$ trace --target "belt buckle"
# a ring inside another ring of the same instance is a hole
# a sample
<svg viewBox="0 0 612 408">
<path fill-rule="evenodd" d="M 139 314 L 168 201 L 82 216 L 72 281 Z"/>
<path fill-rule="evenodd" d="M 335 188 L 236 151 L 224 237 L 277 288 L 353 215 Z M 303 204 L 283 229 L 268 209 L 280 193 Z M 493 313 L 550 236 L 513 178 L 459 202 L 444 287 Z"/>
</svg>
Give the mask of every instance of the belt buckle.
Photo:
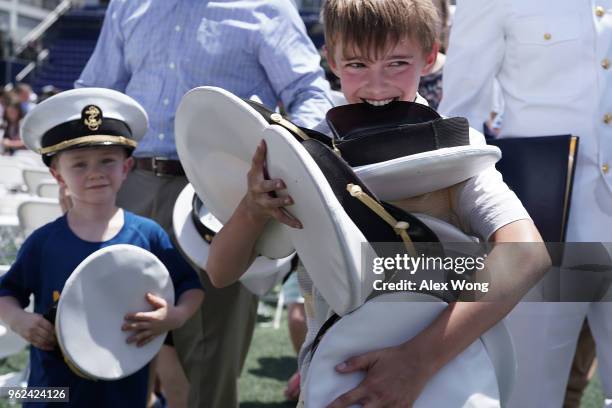
<svg viewBox="0 0 612 408">
<path fill-rule="evenodd" d="M 164 176 L 165 174 L 161 172 L 158 163 L 166 161 L 170 160 L 164 157 L 152 157 L 152 171 L 154 172 L 155 176 L 160 177 Z"/>
</svg>

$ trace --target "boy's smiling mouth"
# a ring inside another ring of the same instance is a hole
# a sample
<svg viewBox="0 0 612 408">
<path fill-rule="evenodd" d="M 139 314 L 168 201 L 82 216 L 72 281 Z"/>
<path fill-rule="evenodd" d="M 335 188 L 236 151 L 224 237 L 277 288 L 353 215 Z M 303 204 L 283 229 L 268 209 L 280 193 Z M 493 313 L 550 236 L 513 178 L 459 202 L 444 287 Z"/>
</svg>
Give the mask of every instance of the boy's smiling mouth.
<svg viewBox="0 0 612 408">
<path fill-rule="evenodd" d="M 395 101 L 399 100 L 399 97 L 394 97 L 392 98 L 382 99 L 378 100 L 372 99 L 367 99 L 361 98 L 362 102 L 366 103 L 373 106 L 383 106 Z"/>
</svg>

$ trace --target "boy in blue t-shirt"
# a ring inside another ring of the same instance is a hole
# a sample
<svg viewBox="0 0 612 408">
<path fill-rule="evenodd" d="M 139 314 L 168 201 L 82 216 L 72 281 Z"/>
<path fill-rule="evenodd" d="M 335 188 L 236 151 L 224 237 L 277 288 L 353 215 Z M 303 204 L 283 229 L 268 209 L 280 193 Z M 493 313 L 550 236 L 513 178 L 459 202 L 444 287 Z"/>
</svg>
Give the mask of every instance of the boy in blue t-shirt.
<svg viewBox="0 0 612 408">
<path fill-rule="evenodd" d="M 164 230 L 153 221 L 123 210 L 115 205 L 116 194 L 131 168 L 132 163 L 131 152 L 147 129 L 147 117 L 142 107 L 131 98 L 115 91 L 95 87 L 64 92 L 45 101 L 33 109 L 24 120 L 22 134 L 26 145 L 39 153 L 60 185 L 70 192 L 73 206 L 65 215 L 35 231 L 23 244 L 15 262 L 0 281 L 0 317 L 8 326 L 31 344 L 29 387 L 69 387 L 69 406 L 90 407 L 145 407 L 147 403 L 148 367 L 117 381 L 92 381 L 76 375 L 55 351 L 57 344 L 54 327 L 44 316 L 51 310 L 66 281 L 81 261 L 100 248 L 117 244 L 131 244 L 146 249 L 158 257 L 168 269 L 174 285 L 176 305 L 167 304 L 164 299 L 149 293 L 145 297 L 154 310 L 126 315 L 123 326 L 115 329 L 131 332 L 126 341 L 139 348 L 157 336 L 179 327 L 196 311 L 203 299 L 203 291 L 197 275 L 176 251 Z M 34 294 L 34 312 L 24 310 Z"/>
</svg>

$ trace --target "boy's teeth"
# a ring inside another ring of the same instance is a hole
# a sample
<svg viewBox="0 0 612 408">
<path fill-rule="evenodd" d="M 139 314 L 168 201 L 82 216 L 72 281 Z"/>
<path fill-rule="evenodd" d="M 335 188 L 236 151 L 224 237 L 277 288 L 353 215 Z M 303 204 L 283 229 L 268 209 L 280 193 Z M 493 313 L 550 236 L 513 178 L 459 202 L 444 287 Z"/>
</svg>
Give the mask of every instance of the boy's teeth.
<svg viewBox="0 0 612 408">
<path fill-rule="evenodd" d="M 376 106 L 382 106 L 387 104 L 393 101 L 393 98 L 389 98 L 391 99 L 379 100 L 365 100 L 367 103 Z"/>
</svg>

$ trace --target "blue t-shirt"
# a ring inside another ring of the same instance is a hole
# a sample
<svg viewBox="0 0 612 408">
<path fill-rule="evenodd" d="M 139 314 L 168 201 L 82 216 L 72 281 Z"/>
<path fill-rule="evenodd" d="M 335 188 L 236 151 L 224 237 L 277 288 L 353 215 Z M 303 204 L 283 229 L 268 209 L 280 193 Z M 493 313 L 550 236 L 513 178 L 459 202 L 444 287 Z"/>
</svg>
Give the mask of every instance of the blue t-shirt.
<svg viewBox="0 0 612 408">
<path fill-rule="evenodd" d="M 161 260 L 169 271 L 175 290 L 175 300 L 188 289 L 202 288 L 198 276 L 173 246 L 166 232 L 152 220 L 124 211 L 124 226 L 113 239 L 103 242 L 89 242 L 81 239 L 73 233 L 69 226 L 65 215 L 33 232 L 21 247 L 16 260 L 9 270 L 0 280 L 0 296 L 11 296 L 17 299 L 24 308 L 28 306 L 30 294 L 34 295 L 34 312 L 45 315 L 53 306 L 53 291 L 61 292 L 67 279 L 82 260 L 98 249 L 117 244 L 129 244 L 138 246 L 151 252 Z M 91 381 L 75 375 L 57 353 L 44 351 L 31 345 L 29 386 L 46 387 L 69 387 L 70 403 L 66 406 L 83 407 L 145 407 L 148 376 L 148 366 L 128 377 L 114 381 Z M 46 405 L 37 403 L 31 406 L 41 407 Z M 58 405 L 52 403 L 50 407 Z"/>
</svg>

